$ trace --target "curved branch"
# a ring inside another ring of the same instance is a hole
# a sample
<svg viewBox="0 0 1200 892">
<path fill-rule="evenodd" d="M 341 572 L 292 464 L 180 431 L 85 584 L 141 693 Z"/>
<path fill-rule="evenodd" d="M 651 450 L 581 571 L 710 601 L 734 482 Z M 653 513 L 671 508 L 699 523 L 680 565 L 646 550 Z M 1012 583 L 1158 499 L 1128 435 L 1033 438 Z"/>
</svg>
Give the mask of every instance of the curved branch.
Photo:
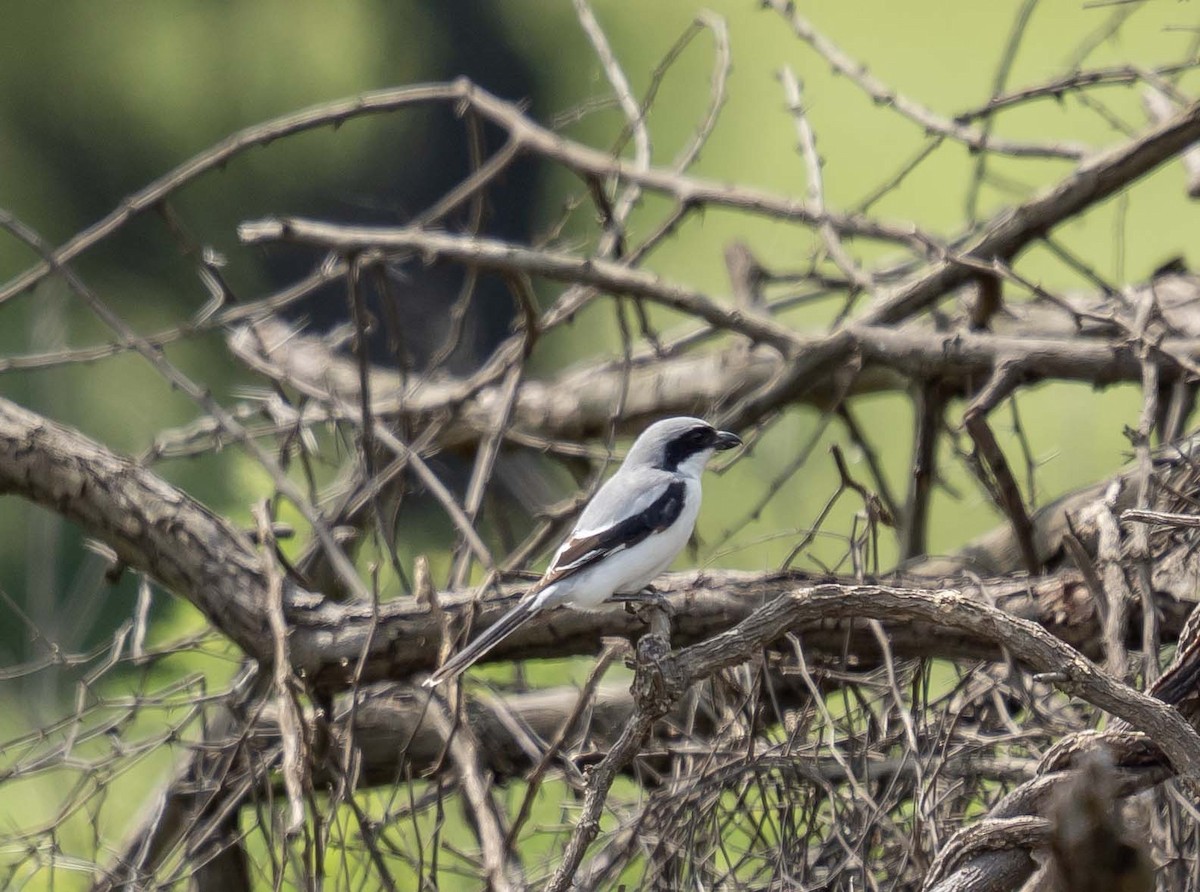
<svg viewBox="0 0 1200 892">
<path fill-rule="evenodd" d="M 1050 675 L 1055 686 L 1123 719 L 1162 747 L 1181 775 L 1200 771 L 1200 736 L 1174 708 L 1151 696 L 1139 692 L 1110 677 L 1083 656 L 1033 622 L 1018 618 L 956 591 L 919 591 L 865 585 L 853 586 L 828 584 L 797 588 L 760 609 L 737 626 L 713 638 L 683 650 L 675 658 L 683 676 L 691 682 L 742 661 L 788 631 L 815 621 L 849 617 L 899 624 L 918 622 L 993 641 L 1029 667 Z"/>
<path fill-rule="evenodd" d="M 50 261 L 36 264 L 0 288 L 0 305 L 33 287 L 52 272 L 127 225 L 129 220 L 152 208 L 181 187 L 207 172 L 218 169 L 250 148 L 264 146 L 288 136 L 328 126 L 338 126 L 354 118 L 391 112 L 412 105 L 441 104 L 460 112 L 466 106 L 511 134 L 513 155 L 526 150 L 555 160 L 577 173 L 598 176 L 614 175 L 651 190 L 668 194 L 684 205 L 717 205 L 809 224 L 828 221 L 844 232 L 908 244 L 914 242 L 911 227 L 881 224 L 863 216 L 818 212 L 803 200 L 786 198 L 767 191 L 731 186 L 656 168 L 641 169 L 588 146 L 567 139 L 531 121 L 517 105 L 503 101 L 462 77 L 450 83 L 438 83 L 370 92 L 305 109 L 235 132 L 126 198 L 104 218 L 74 236 L 55 251 Z"/>
<path fill-rule="evenodd" d="M 196 605 L 218 628 L 256 659 L 269 664 L 273 654 L 266 615 L 266 578 L 252 545 L 242 532 L 154 474 L 69 429 L 0 399 L 0 488 L 57 511 L 115 549 L 121 559 Z M 426 605 L 405 598 L 379 604 L 337 603 L 290 585 L 285 589 L 285 609 L 291 632 L 289 645 L 294 666 L 319 688 L 334 692 L 350 686 L 361 657 L 360 683 L 409 677 L 436 664 L 443 626 Z M 711 571 L 668 575 L 662 582 L 678 609 L 672 636 L 677 647 L 709 639 L 751 616 L 760 605 L 792 596 L 812 583 L 805 574 Z M 1072 571 L 1038 580 L 920 580 L 922 589 L 973 591 L 1017 617 L 1039 623 L 1073 645 L 1095 655 L 1099 636 L 1094 607 L 1082 576 Z M 641 631 L 639 621 L 622 611 L 589 613 L 564 610 L 551 613 L 505 641 L 491 655 L 490 660 L 593 654 L 604 636 L 628 637 Z M 979 628 L 953 625 L 915 615 L 907 623 L 898 617 L 883 618 L 898 656 L 999 657 L 996 637 Z M 873 635 L 851 614 L 830 608 L 828 613 L 799 620 L 792 628 L 805 636 L 808 645 L 839 656 L 845 650 L 868 662 L 877 659 L 878 645 Z M 1191 603 L 1158 593 L 1164 637 L 1176 634 Z M 477 623 L 486 626 L 504 612 L 505 597 L 482 603 Z M 471 592 L 441 594 L 438 602 L 449 612 L 464 609 L 474 598 Z M 1177 570 L 1180 586 L 1189 578 L 1186 564 Z M 1168 553 L 1158 560 L 1166 568 L 1175 562 Z M 511 585 L 502 590 L 514 598 L 521 588 Z"/>
<path fill-rule="evenodd" d="M 1141 362 L 1120 326 L 1122 307 L 1101 296 L 1052 306 L 1049 302 L 1026 305 L 994 323 L 992 331 L 970 331 L 954 325 L 944 331 L 922 323 L 896 330 L 881 326 L 854 325 L 838 335 L 848 351 L 860 354 L 863 366 L 847 390 L 828 375 L 805 380 L 803 391 L 786 397 L 824 408 L 839 397 L 906 389 L 910 381 L 938 381 L 947 396 L 968 396 L 1005 363 L 1019 356 L 1016 372 L 1023 386 L 1046 380 L 1080 381 L 1096 385 L 1141 381 Z M 549 439 L 582 439 L 607 430 L 617 396 L 628 383 L 623 428 L 634 432 L 652 418 L 735 402 L 785 373 L 788 362 L 773 349 L 747 349 L 743 342 L 711 351 L 636 356 L 631 366 L 604 360 L 569 369 L 554 380 L 524 379 L 513 407 L 514 430 Z M 228 346 L 249 368 L 326 405 L 305 407 L 304 418 L 316 423 L 326 420 L 336 403 L 361 404 L 358 364 L 318 336 L 303 333 L 280 321 L 268 320 L 233 330 Z M 422 429 L 436 416 L 443 427 L 437 441 L 448 448 L 474 442 L 489 431 L 498 406 L 504 405 L 503 383 L 484 378 L 491 364 L 472 378 L 431 376 L 408 382 L 392 369 L 371 367 L 372 415 L 400 419 Z M 1157 345 L 1164 356 L 1200 364 L 1200 281 L 1193 275 L 1162 277 L 1135 290 L 1130 302 L 1151 289 L 1171 327 L 1180 334 Z M 478 248 L 497 254 L 514 246 L 492 240 L 439 235 L 435 242 L 412 230 L 406 236 L 427 251 L 450 246 L 465 257 Z M 790 343 L 804 356 L 820 351 L 832 341 L 829 336 L 793 334 Z M 217 432 L 203 427 L 163 439 L 198 448 Z M 600 286 L 618 290 L 622 280 L 607 280 L 593 268 Z M 503 270 L 529 269 L 509 257 Z M 736 305 L 736 301 L 705 299 L 721 305 Z M 294 412 L 280 423 L 295 425 Z M 1090 321 L 1084 330 L 1077 322 L 1082 316 Z M 1174 370 L 1168 362 L 1162 372 L 1169 377 Z M 526 250 L 530 260 L 540 252 Z"/>
<path fill-rule="evenodd" d="M 267 219 L 243 223 L 237 230 L 243 243 L 253 245 L 280 242 L 306 244 L 349 254 L 375 248 L 390 251 L 412 249 L 483 269 L 517 270 L 555 280 L 603 288 L 611 292 L 638 297 L 693 315 L 719 328 L 746 335 L 753 341 L 768 344 L 786 355 L 796 348 L 799 337 L 793 330 L 766 317 L 724 307 L 703 294 L 666 281 L 652 273 L 612 261 L 526 247 L 481 237 L 459 236 L 408 227 L 349 226 L 297 218 Z"/>
<path fill-rule="evenodd" d="M 152 575 L 166 587 L 190 600 L 215 626 L 256 659 L 269 664 L 273 649 L 266 609 L 267 579 L 251 541 L 242 531 L 144 468 L 74 431 L 0 398 L 0 492 L 20 495 L 79 524 L 87 533 L 111 546 L 123 563 Z"/>
</svg>

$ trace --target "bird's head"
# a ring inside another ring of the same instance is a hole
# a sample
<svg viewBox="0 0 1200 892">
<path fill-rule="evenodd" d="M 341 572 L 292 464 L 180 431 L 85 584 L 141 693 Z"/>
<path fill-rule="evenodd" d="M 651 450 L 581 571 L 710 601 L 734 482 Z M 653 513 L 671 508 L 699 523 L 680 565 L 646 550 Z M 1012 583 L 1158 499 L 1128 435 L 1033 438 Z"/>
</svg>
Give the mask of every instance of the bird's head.
<svg viewBox="0 0 1200 892">
<path fill-rule="evenodd" d="M 659 421 L 651 425 L 637 438 L 626 460 L 626 464 L 644 465 L 698 478 L 702 473 L 707 462 L 716 451 L 728 450 L 741 444 L 741 439 L 735 434 L 715 429 L 712 425 L 700 419 L 691 417 L 675 417 Z"/>
</svg>

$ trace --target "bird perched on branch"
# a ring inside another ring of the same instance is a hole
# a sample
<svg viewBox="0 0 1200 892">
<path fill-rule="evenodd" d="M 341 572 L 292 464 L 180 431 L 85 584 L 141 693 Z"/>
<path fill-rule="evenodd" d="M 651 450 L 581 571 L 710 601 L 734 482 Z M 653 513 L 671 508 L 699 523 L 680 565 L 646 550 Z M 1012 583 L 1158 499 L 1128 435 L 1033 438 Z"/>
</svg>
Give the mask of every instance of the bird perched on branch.
<svg viewBox="0 0 1200 892">
<path fill-rule="evenodd" d="M 424 681 L 427 688 L 459 675 L 496 645 L 542 611 L 562 605 L 585 609 L 594 608 L 611 599 L 635 600 L 654 578 L 666 570 L 689 540 L 697 518 L 701 500 L 701 475 L 713 453 L 741 445 L 738 435 L 717 429 L 698 418 L 676 417 L 653 423 L 638 437 L 618 471 L 597 491 L 579 518 L 576 526 L 555 554 L 545 574 L 511 610 Z"/>
</svg>

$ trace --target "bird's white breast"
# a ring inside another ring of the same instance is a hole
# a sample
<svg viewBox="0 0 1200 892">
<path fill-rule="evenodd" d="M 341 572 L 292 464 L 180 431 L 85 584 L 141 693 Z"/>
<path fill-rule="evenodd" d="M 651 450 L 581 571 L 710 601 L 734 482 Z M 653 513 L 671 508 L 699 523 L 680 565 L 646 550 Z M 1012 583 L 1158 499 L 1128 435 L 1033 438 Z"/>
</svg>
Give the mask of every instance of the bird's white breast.
<svg viewBox="0 0 1200 892">
<path fill-rule="evenodd" d="M 698 479 L 687 478 L 682 510 L 678 519 L 663 531 L 653 533 L 632 547 L 617 552 L 599 561 L 596 565 L 548 587 L 544 603 L 548 605 L 563 604 L 578 608 L 596 608 L 615 593 L 636 593 L 667 569 L 686 545 L 694 528 L 701 502 L 701 487 Z"/>
</svg>

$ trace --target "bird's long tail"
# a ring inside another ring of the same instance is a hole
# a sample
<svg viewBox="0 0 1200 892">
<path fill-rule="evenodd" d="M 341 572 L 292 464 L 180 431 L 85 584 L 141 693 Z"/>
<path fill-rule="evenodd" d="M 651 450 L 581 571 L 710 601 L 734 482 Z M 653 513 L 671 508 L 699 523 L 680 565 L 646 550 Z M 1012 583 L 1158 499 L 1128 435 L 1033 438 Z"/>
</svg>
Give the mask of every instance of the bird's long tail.
<svg viewBox="0 0 1200 892">
<path fill-rule="evenodd" d="M 463 649 L 450 659 L 422 683 L 426 687 L 433 687 L 444 681 L 458 676 L 510 634 L 531 619 L 539 612 L 542 605 L 540 599 L 526 597 Z"/>
</svg>

